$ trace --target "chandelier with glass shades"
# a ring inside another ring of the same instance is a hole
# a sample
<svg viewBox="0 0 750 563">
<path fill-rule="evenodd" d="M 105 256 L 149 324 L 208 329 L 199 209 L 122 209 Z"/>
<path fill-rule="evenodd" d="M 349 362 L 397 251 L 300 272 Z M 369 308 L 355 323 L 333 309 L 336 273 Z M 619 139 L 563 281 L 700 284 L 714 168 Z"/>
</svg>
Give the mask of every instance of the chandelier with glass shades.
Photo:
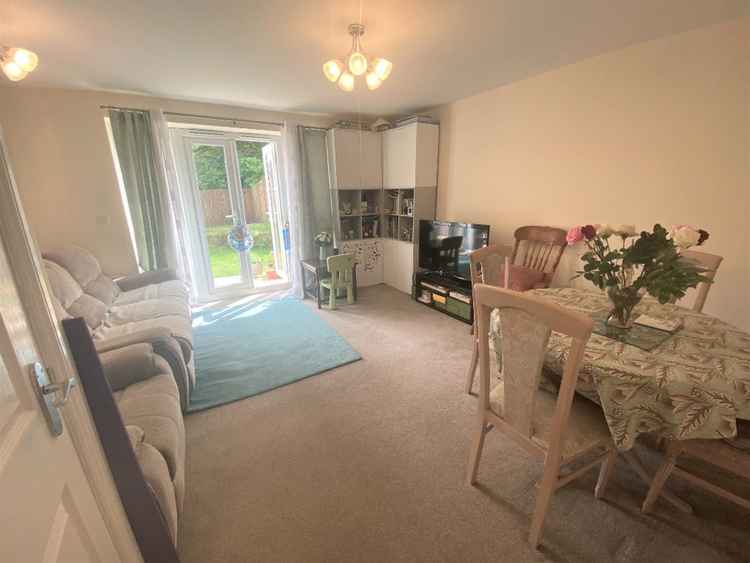
<svg viewBox="0 0 750 563">
<path fill-rule="evenodd" d="M 23 79 L 38 66 L 38 56 L 33 52 L 29 50 L 17 47 L 0 47 L 0 67 L 8 79 L 15 82 Z"/>
<path fill-rule="evenodd" d="M 360 40 L 366 29 L 363 24 L 354 23 L 349 25 L 348 31 L 352 37 L 352 49 L 343 61 L 335 59 L 327 61 L 323 66 L 323 71 L 328 80 L 336 83 L 341 90 L 348 92 L 353 91 L 355 86 L 355 77 L 365 75 L 365 81 L 369 90 L 375 90 L 387 79 L 391 72 L 393 66 L 391 62 L 383 58 L 375 58 L 370 61 L 362 51 Z"/>
</svg>

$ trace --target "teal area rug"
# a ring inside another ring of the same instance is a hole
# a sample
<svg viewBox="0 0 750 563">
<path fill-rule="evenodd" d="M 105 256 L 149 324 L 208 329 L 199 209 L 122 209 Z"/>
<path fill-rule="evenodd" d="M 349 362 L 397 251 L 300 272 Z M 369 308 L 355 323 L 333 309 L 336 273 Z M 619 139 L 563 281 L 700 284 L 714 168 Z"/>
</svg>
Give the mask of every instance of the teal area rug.
<svg viewBox="0 0 750 563">
<path fill-rule="evenodd" d="M 285 298 L 244 304 L 222 309 L 209 309 L 193 314 L 194 350 L 197 385 L 191 394 L 189 412 L 199 411 L 255 395 L 361 359 L 360 355 L 319 316 L 299 300 L 292 298 Z"/>
</svg>

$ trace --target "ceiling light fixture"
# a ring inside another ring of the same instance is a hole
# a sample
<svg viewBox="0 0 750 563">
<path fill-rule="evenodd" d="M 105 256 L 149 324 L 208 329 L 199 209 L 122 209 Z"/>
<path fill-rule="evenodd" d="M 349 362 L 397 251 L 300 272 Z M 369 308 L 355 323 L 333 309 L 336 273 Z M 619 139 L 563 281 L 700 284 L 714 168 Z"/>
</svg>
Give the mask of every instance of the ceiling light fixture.
<svg viewBox="0 0 750 563">
<path fill-rule="evenodd" d="M 12 81 L 19 81 L 23 79 L 38 66 L 38 56 L 33 52 L 26 49 L 15 47 L 0 47 L 0 67 L 8 79 Z"/>
<path fill-rule="evenodd" d="M 391 72 L 393 66 L 391 62 L 383 58 L 375 58 L 370 62 L 362 51 L 360 39 L 365 31 L 364 25 L 355 23 L 349 25 L 348 31 L 352 37 L 352 49 L 343 61 L 336 59 L 328 60 L 323 66 L 323 73 L 329 81 L 336 83 L 341 90 L 348 92 L 353 91 L 355 86 L 355 77 L 365 75 L 365 81 L 368 89 L 375 90 L 387 79 Z"/>
</svg>

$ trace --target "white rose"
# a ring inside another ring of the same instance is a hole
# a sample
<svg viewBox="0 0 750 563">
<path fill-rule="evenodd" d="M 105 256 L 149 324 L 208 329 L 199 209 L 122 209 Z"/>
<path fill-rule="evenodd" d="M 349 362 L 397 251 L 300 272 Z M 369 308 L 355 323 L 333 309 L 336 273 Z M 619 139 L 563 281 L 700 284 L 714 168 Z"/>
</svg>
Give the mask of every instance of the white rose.
<svg viewBox="0 0 750 563">
<path fill-rule="evenodd" d="M 614 231 L 612 225 L 608 224 L 599 224 L 601 225 L 596 225 L 597 234 L 601 236 L 613 235 Z"/>
<path fill-rule="evenodd" d="M 670 232 L 670 237 L 678 248 L 683 249 L 687 249 L 698 244 L 700 237 L 699 231 L 689 226 L 684 225 L 682 226 L 673 227 Z"/>
<path fill-rule="evenodd" d="M 636 230 L 635 225 L 621 224 L 610 226 L 613 230 L 614 234 L 623 237 L 628 237 L 636 235 Z"/>
</svg>

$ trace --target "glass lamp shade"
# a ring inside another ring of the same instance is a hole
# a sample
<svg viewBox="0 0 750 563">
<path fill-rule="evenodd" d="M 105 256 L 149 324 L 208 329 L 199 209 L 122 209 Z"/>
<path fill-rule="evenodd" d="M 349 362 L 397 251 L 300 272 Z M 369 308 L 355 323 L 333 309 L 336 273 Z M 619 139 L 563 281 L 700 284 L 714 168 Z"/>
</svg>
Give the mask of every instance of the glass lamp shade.
<svg viewBox="0 0 750 563">
<path fill-rule="evenodd" d="M 348 72 L 343 72 L 340 77 L 338 81 L 338 87 L 345 92 L 349 92 L 353 91 L 355 82 L 354 76 Z"/>
<path fill-rule="evenodd" d="M 348 67 L 350 72 L 355 76 L 359 76 L 363 74 L 367 71 L 368 65 L 368 61 L 364 54 L 358 51 L 355 51 L 349 56 L 348 61 Z"/>
<path fill-rule="evenodd" d="M 373 61 L 372 66 L 372 70 L 380 79 L 382 81 L 386 80 L 389 76 L 392 70 L 393 66 L 391 62 L 386 59 L 382 58 L 378 58 Z"/>
<path fill-rule="evenodd" d="M 8 53 L 8 59 L 16 63 L 20 68 L 22 70 L 27 73 L 31 72 L 38 66 L 38 56 L 33 52 L 29 50 L 21 48 L 11 48 Z"/>
<path fill-rule="evenodd" d="M 382 83 L 382 81 L 378 75 L 374 72 L 371 72 L 366 75 L 366 83 L 369 90 L 374 90 L 378 88 Z"/>
<path fill-rule="evenodd" d="M 333 82 L 337 82 L 337 81 L 344 70 L 344 66 L 343 63 L 337 60 L 328 60 L 323 66 L 323 70 L 324 74 L 329 81 Z"/>
<path fill-rule="evenodd" d="M 3 72 L 9 80 L 14 81 L 19 81 L 25 78 L 27 74 L 14 60 L 10 59 L 5 59 L 0 65 L 2 68 Z"/>
</svg>

